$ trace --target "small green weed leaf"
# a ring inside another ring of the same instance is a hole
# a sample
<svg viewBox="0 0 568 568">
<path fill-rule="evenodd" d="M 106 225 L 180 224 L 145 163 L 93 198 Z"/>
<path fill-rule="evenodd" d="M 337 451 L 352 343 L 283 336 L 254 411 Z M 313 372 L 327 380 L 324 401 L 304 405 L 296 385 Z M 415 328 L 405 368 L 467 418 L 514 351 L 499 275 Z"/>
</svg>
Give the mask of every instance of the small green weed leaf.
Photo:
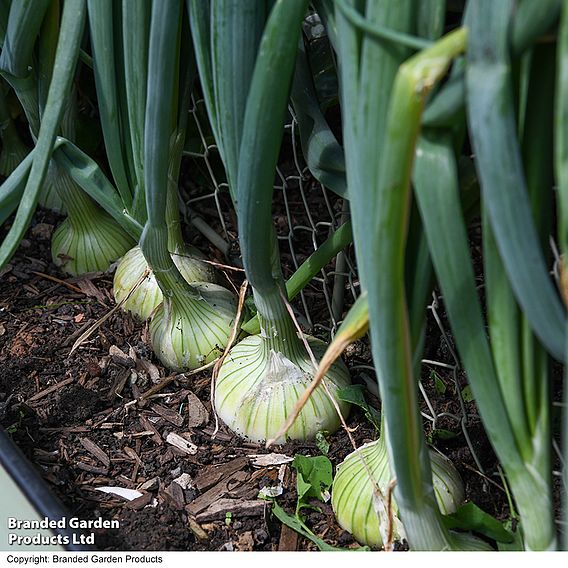
<svg viewBox="0 0 568 568">
<path fill-rule="evenodd" d="M 298 511 L 305 505 L 305 501 L 311 496 L 316 496 L 312 494 L 317 493 L 316 488 L 312 488 L 311 484 L 305 481 L 301 473 L 298 473 L 297 478 L 297 491 L 298 495 L 297 510 Z M 321 495 L 321 489 L 320 491 L 320 497 Z"/>
<path fill-rule="evenodd" d="M 475 531 L 492 539 L 498 542 L 508 543 L 512 543 L 515 539 L 514 535 L 499 521 L 481 509 L 472 502 L 468 502 L 460 507 L 456 512 L 443 518 L 444 523 L 448 529 L 458 529 Z"/>
<path fill-rule="evenodd" d="M 322 491 L 326 491 L 332 485 L 332 465 L 329 459 L 325 456 L 308 457 L 301 455 L 296 455 L 292 464 L 297 473 L 298 510 L 305 505 L 308 498 L 315 498 L 323 501 Z"/>
<path fill-rule="evenodd" d="M 284 524 L 316 544 L 321 551 L 330 551 L 371 550 L 367 547 L 361 547 L 356 549 L 338 548 L 331 546 L 314 534 L 304 522 L 299 512 L 302 508 L 319 509 L 308 504 L 304 501 L 312 497 L 323 500 L 322 493 L 328 490 L 332 482 L 332 465 L 329 459 L 325 456 L 308 457 L 296 454 L 292 466 L 297 470 L 297 500 L 296 511 L 294 515 L 290 515 L 278 504 L 274 498 L 264 498 L 272 502 L 272 514 Z"/>
<path fill-rule="evenodd" d="M 337 397 L 341 400 L 356 405 L 363 409 L 366 418 L 380 431 L 380 414 L 376 409 L 369 405 L 365 399 L 364 392 L 364 387 L 361 385 L 351 385 L 351 386 L 341 389 L 337 393 Z"/>
<path fill-rule="evenodd" d="M 327 544 L 327 543 L 318 537 L 296 516 L 292 516 L 285 511 L 273 500 L 273 505 L 272 512 L 281 522 L 308 539 L 315 543 L 321 551 L 351 550 L 352 549 L 337 548 Z M 366 547 L 355 550 L 370 550 Z"/>
<path fill-rule="evenodd" d="M 446 393 L 447 389 L 447 388 L 444 382 L 438 374 L 433 370 L 432 370 L 430 374 L 430 378 L 434 381 L 434 384 L 436 392 L 440 395 L 444 395 Z"/>
<path fill-rule="evenodd" d="M 468 384 L 467 386 L 462 389 L 461 393 L 462 399 L 463 397 L 464 402 L 470 402 L 474 401 L 474 397 L 470 387 Z"/>
</svg>

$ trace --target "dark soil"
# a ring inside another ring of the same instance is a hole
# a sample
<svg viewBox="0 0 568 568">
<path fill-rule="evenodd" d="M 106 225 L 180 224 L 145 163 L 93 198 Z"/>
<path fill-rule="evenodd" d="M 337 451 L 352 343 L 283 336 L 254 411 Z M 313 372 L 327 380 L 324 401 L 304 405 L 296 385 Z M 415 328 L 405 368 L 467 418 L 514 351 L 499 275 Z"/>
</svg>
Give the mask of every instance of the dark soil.
<svg viewBox="0 0 568 568">
<path fill-rule="evenodd" d="M 49 236 L 59 219 L 51 213 L 39 210 L 25 240 L 1 278 L 0 307 L 0 425 L 7 430 L 72 515 L 85 519 L 103 518 L 120 520 L 121 529 L 98 532 L 96 546 L 102 550 L 316 550 L 315 544 L 283 526 L 272 516 L 270 503 L 256 499 L 261 487 L 275 485 L 280 475 L 284 491 L 277 501 L 288 511 L 295 510 L 295 473 L 288 462 L 265 467 L 254 465 L 254 455 L 274 452 L 292 457 L 296 454 L 315 455 L 321 453 L 315 443 L 291 443 L 268 450 L 238 438 L 220 424 L 217 433 L 210 403 L 210 374 L 172 376 L 154 358 L 148 346 L 145 325 L 118 311 L 71 355 L 70 350 L 79 335 L 113 308 L 112 275 L 99 273 L 71 279 L 58 271 L 50 261 Z M 506 498 L 496 474 L 496 461 L 481 426 L 474 403 L 468 403 L 467 433 L 486 473 L 481 475 L 458 422 L 442 418 L 436 428 L 451 433 L 450 439 L 441 439 L 426 420 L 427 435 L 452 459 L 465 481 L 467 498 L 501 520 L 507 516 Z M 336 523 L 329 503 L 319 505 L 319 511 L 306 512 L 306 524 L 330 545 L 345 547 L 359 546 Z M 437 388 L 430 368 L 424 368 L 423 384 L 437 413 L 461 415 L 453 377 L 440 368 L 435 371 L 447 387 L 444 393 Z M 348 419 L 358 445 L 374 439 L 377 433 L 356 408 Z M 335 467 L 352 449 L 345 431 L 329 436 L 329 458 Z M 431 324 L 427 348 L 428 358 L 443 360 L 447 347 L 435 325 Z M 350 349 L 345 362 L 353 368 L 371 364 L 368 346 L 362 341 Z M 138 489 L 143 495 L 131 502 L 95 489 L 104 486 Z M 195 451 L 188 454 L 170 443 L 168 436 L 174 433 L 194 445 Z M 368 401 L 378 408 L 378 400 L 368 392 Z M 361 372 L 354 370 L 354 381 L 362 380 Z"/>
</svg>

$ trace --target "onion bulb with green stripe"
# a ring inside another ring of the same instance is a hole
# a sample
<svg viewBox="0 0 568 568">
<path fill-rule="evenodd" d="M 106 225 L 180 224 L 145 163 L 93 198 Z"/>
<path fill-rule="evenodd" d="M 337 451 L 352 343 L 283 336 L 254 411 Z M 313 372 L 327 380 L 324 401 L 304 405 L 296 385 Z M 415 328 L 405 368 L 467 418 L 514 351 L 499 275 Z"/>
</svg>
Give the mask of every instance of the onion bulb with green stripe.
<svg viewBox="0 0 568 568">
<path fill-rule="evenodd" d="M 332 488 L 332 506 L 339 525 L 352 534 L 358 542 L 376 548 L 382 547 L 383 543 L 379 526 L 379 517 L 375 504 L 374 485 L 369 476 L 370 473 L 384 496 L 387 486 L 393 477 L 389 468 L 386 444 L 382 436 L 378 440 L 364 445 L 347 456 L 337 469 Z M 465 499 L 464 488 L 458 472 L 450 460 L 436 451 L 430 449 L 430 458 L 435 496 L 440 512 L 445 515 L 455 512 Z M 404 529 L 398 517 L 398 508 L 393 499 L 394 532 L 393 536 L 396 541 L 405 538 Z"/>
<path fill-rule="evenodd" d="M 78 275 L 91 272 L 108 270 L 111 263 L 121 258 L 133 244 L 132 239 L 117 223 L 114 219 L 94 202 L 72 179 L 66 172 L 52 161 L 49 170 L 50 176 L 56 176 L 58 181 L 57 190 L 68 212 L 68 217 L 58 226 L 52 237 L 51 250 L 53 262 L 64 272 L 71 275 Z"/>
<path fill-rule="evenodd" d="M 185 289 L 170 287 L 175 292 L 170 296 L 165 298 L 151 319 L 149 328 L 152 347 L 156 355 L 165 366 L 175 371 L 184 371 L 194 369 L 209 363 L 221 355 L 228 342 L 235 320 L 237 305 L 235 296 L 227 289 L 219 285 L 211 283 L 193 283 Z"/>
<path fill-rule="evenodd" d="M 105 271 L 109 268 L 110 264 L 120 258 L 131 245 L 132 241 L 110 216 L 101 210 L 93 217 L 78 219 L 69 217 L 57 228 L 52 237 L 52 244 L 51 249 L 53 262 L 67 274 L 76 275 L 98 271 Z"/>
<path fill-rule="evenodd" d="M 140 282 L 127 300 L 122 305 L 123 310 L 132 313 L 145 321 L 162 301 L 163 295 L 153 274 L 149 271 L 148 264 L 139 246 L 136 246 L 125 254 L 118 264 L 113 283 L 113 292 L 116 302 L 119 303 L 127 297 L 135 285 Z M 204 261 L 205 257 L 197 248 L 183 244 L 177 247 L 175 252 L 171 254 L 173 260 L 180 273 L 187 282 L 216 282 L 216 274 L 212 266 Z M 140 281 L 147 270 L 147 277 Z"/>
<path fill-rule="evenodd" d="M 315 368 L 305 347 L 293 329 L 282 330 L 277 336 L 268 337 L 263 333 L 246 337 L 232 349 L 220 368 L 215 390 L 215 409 L 220 418 L 236 433 L 252 441 L 259 442 L 275 437 L 314 377 Z M 286 435 L 291 439 L 302 440 L 313 439 L 318 431 L 325 430 L 332 432 L 339 428 L 340 420 L 336 410 L 324 387 L 320 383 Z M 331 394 L 336 400 L 343 415 L 347 416 L 350 407 L 344 402 L 337 399 L 337 391 L 350 385 L 350 378 L 346 367 L 340 359 L 330 369 L 323 380 Z M 308 343 L 318 363 L 327 348 L 325 343 L 309 336 Z M 275 443 L 284 443 L 285 438 L 276 438 Z"/>
</svg>

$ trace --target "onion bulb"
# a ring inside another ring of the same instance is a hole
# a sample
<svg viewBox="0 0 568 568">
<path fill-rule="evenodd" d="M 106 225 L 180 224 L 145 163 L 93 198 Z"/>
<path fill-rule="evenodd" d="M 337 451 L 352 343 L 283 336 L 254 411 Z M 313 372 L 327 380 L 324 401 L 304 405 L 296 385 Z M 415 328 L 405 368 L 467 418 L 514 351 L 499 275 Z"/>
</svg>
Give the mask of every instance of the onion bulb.
<svg viewBox="0 0 568 568">
<path fill-rule="evenodd" d="M 96 271 L 106 271 L 112 263 L 122 256 L 132 245 L 132 240 L 106 212 L 93 206 L 86 214 L 70 216 L 61 223 L 52 236 L 51 252 L 53 262 L 68 274 L 75 275 Z"/>
<path fill-rule="evenodd" d="M 116 302 L 119 303 L 126 298 L 132 289 L 141 279 L 143 275 L 148 269 L 148 264 L 139 246 L 135 246 L 125 254 L 118 264 L 113 283 L 113 292 Z M 171 255 L 178 270 L 187 282 L 216 282 L 215 270 L 210 265 L 203 261 L 205 257 L 196 248 L 186 245 L 177 246 L 175 253 Z M 163 295 L 152 272 L 148 272 L 146 276 L 122 306 L 123 310 L 135 314 L 143 320 L 147 319 L 158 305 L 162 302 Z"/>
<path fill-rule="evenodd" d="M 314 366 L 305 348 L 294 331 L 294 336 L 280 338 L 280 350 L 275 346 L 274 337 L 271 341 L 261 334 L 249 336 L 232 348 L 220 369 L 215 389 L 215 409 L 219 416 L 234 432 L 252 441 L 258 442 L 274 438 L 294 408 L 297 402 L 312 380 L 315 372 Z M 340 418 L 321 383 L 314 392 L 286 435 L 291 439 L 304 440 L 313 439 L 318 431 L 325 430 L 333 432 L 340 426 Z M 338 390 L 350 384 L 349 374 L 343 362 L 339 360 L 330 369 L 324 380 L 344 416 L 348 415 L 349 405 L 335 397 Z M 322 341 L 309 337 L 308 342 L 317 362 L 323 355 L 327 346 Z M 282 444 L 285 440 L 280 438 L 275 441 Z"/>
<path fill-rule="evenodd" d="M 156 310 L 149 324 L 150 339 L 154 352 L 163 364 L 170 369 L 177 371 L 185 371 L 200 367 L 212 361 L 221 355 L 228 342 L 236 316 L 237 304 L 235 296 L 227 289 L 216 284 L 199 282 L 190 285 L 191 294 L 178 292 L 170 297 L 166 297 L 162 303 Z"/>
<path fill-rule="evenodd" d="M 374 486 L 369 477 L 369 472 L 384 495 L 392 476 L 389 468 L 386 444 L 382 437 L 375 441 L 364 445 L 347 456 L 338 467 L 332 488 L 332 506 L 338 522 L 341 527 L 351 533 L 358 542 L 376 548 L 382 547 L 383 543 L 379 526 L 379 517 L 375 507 Z M 464 488 L 458 472 L 449 459 L 434 450 L 430 450 L 430 459 L 432 470 L 434 492 L 440 512 L 445 515 L 455 512 L 465 499 Z M 398 507 L 393 499 L 393 535 L 396 541 L 405 538 L 404 529 L 398 517 Z M 362 457 L 367 467 L 362 464 Z"/>
</svg>

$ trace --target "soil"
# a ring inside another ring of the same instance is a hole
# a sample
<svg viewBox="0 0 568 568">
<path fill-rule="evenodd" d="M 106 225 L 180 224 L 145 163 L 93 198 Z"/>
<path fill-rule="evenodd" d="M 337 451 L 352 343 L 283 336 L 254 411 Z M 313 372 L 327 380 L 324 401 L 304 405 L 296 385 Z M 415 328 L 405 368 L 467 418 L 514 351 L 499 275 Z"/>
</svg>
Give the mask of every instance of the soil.
<svg viewBox="0 0 568 568">
<path fill-rule="evenodd" d="M 0 425 L 5 428 L 73 516 L 120 520 L 120 530 L 98 531 L 95 545 L 101 550 L 316 550 L 316 545 L 280 523 L 271 513 L 271 503 L 257 498 L 260 489 L 282 482 L 283 492 L 277 503 L 292 513 L 296 504 L 295 472 L 288 460 L 274 458 L 273 465 L 255 465 L 255 456 L 274 453 L 293 458 L 295 454 L 318 455 L 323 449 L 314 443 L 289 443 L 269 449 L 241 440 L 215 421 L 210 402 L 210 373 L 172 375 L 157 362 L 149 348 L 146 325 L 117 310 L 71 355 L 71 348 L 79 336 L 113 308 L 112 274 L 96 273 L 73 279 L 61 273 L 50 261 L 49 238 L 59 219 L 54 213 L 38 210 L 26 237 L 8 267 L 1 272 L 0 311 Z M 474 401 L 467 404 L 467 434 L 485 473 L 480 472 L 458 422 L 441 416 L 435 433 L 425 420 L 426 431 L 438 448 L 453 460 L 465 483 L 467 498 L 501 520 L 508 516 L 507 502 L 497 474 L 497 464 L 478 417 Z M 318 509 L 305 510 L 306 525 L 330 545 L 351 548 L 359 547 L 349 534 L 337 525 L 329 503 L 317 503 Z M 461 415 L 453 376 L 442 368 L 435 371 L 447 388 L 440 389 L 431 368 L 425 366 L 422 383 L 437 414 Z M 372 364 L 368 347 L 363 340 L 348 350 L 345 363 L 353 369 L 354 382 L 364 382 L 360 366 Z M 356 408 L 347 419 L 357 445 L 375 439 L 375 429 Z M 328 436 L 328 456 L 335 468 L 353 448 L 344 430 Z M 447 361 L 448 347 L 433 320 L 429 325 L 427 357 Z M 132 501 L 96 490 L 104 486 L 139 490 L 142 496 Z M 377 398 L 367 391 L 368 403 L 380 409 Z M 229 273 L 236 287 L 241 273 Z M 318 311 L 317 294 L 313 293 L 314 313 Z M 216 253 L 202 241 L 202 250 Z M 465 384 L 465 377 L 457 377 L 461 389 Z"/>
</svg>

